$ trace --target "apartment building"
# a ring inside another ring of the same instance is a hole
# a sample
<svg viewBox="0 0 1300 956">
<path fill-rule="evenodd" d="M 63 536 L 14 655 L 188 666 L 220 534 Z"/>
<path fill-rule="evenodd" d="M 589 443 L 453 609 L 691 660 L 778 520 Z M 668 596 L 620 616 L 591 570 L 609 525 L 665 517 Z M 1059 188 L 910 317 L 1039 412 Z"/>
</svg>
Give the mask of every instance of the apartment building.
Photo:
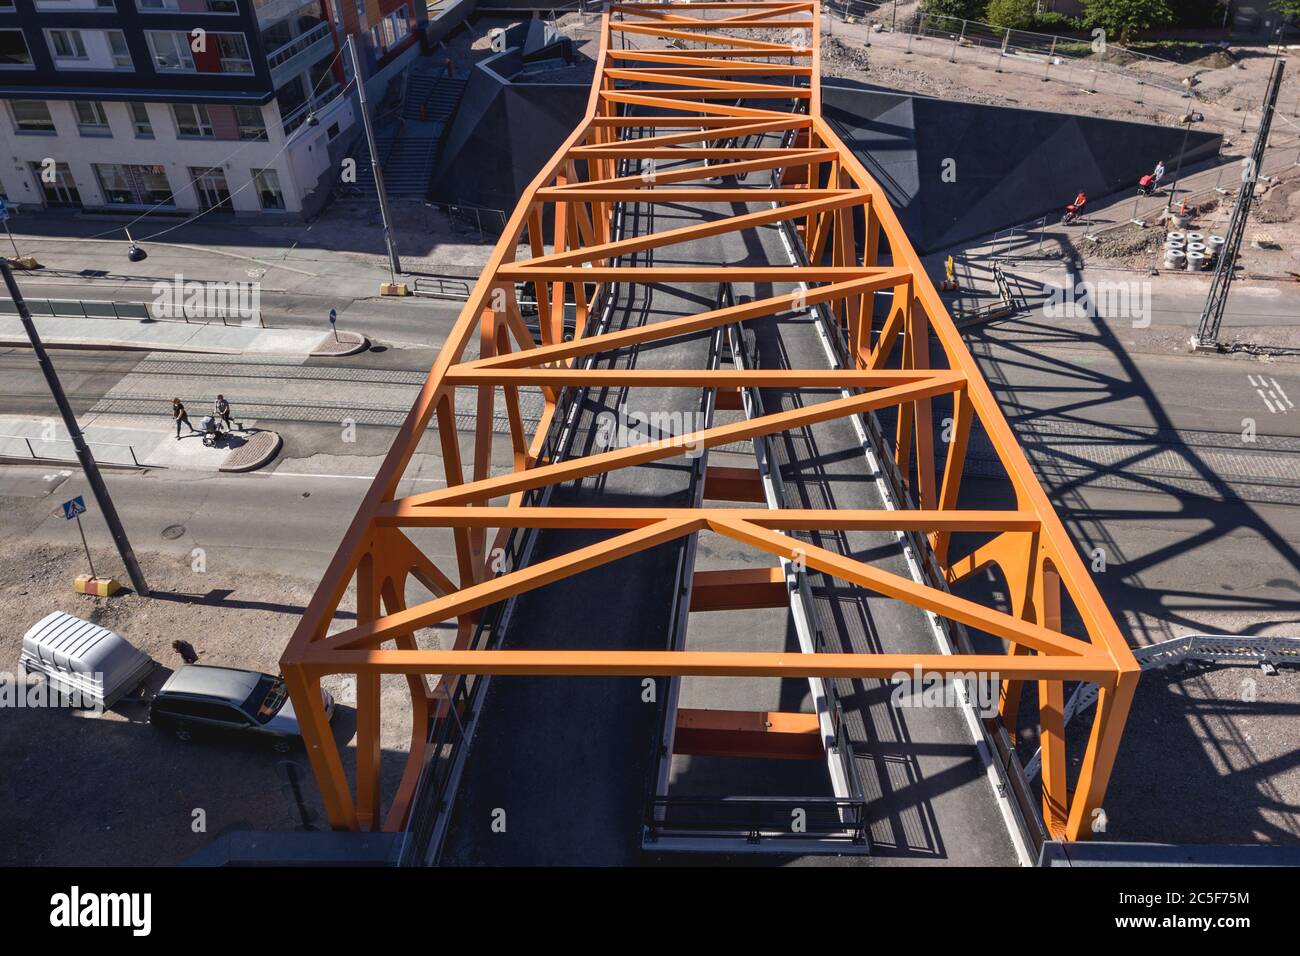
<svg viewBox="0 0 1300 956">
<path fill-rule="evenodd" d="M 355 36 L 369 93 L 382 93 L 382 84 L 415 53 L 415 0 L 0 0 L 0 190 L 10 204 L 25 209 L 69 207 L 95 211 L 212 211 L 213 215 L 246 214 L 292 215 L 304 212 L 336 173 L 339 157 L 356 136 L 356 97 L 340 95 L 351 78 L 351 65 L 340 51 L 347 34 Z"/>
</svg>

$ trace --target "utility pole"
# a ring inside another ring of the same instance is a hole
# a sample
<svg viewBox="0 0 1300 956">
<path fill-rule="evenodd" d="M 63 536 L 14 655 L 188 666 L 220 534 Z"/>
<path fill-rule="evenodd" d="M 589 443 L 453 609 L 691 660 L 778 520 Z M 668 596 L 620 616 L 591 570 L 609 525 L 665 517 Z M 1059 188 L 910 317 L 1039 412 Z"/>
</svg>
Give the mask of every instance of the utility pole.
<svg viewBox="0 0 1300 956">
<path fill-rule="evenodd" d="M 10 297 L 13 301 L 44 376 L 61 414 L 83 471 L 117 548 L 133 587 L 139 595 L 148 596 L 150 591 L 94 458 L 88 447 L 54 368 L 40 339 L 30 312 L 17 285 L 8 262 L 0 258 L 0 269 Z"/>
<path fill-rule="evenodd" d="M 1238 257 L 1264 158 L 1284 72 L 1285 61 L 1279 57 L 1275 59 L 1262 111 L 1258 133 L 1242 177 L 1243 181 L 1219 257 L 1196 335 L 1192 341 L 1193 348 L 1199 351 L 1222 351 L 1219 341 L 1221 325 Z"/>
<path fill-rule="evenodd" d="M 365 92 L 365 85 L 361 70 L 354 36 L 350 33 L 346 38 L 345 42 L 348 47 L 354 80 L 357 85 L 361 115 L 370 154 L 389 259 L 390 279 L 395 282 L 396 276 L 402 272 L 401 266 L 397 251 L 380 163 Z"/>
</svg>

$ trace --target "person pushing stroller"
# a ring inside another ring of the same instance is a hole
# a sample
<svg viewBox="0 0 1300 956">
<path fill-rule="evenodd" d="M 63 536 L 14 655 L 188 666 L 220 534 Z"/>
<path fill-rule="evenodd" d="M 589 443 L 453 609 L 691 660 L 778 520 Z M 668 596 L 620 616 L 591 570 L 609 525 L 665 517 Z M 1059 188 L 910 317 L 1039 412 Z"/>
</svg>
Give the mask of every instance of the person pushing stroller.
<svg viewBox="0 0 1300 956">
<path fill-rule="evenodd" d="M 232 424 L 232 415 L 229 403 L 222 394 L 218 394 L 213 405 L 213 416 L 223 422 L 226 430 L 231 431 L 233 427 Z"/>
</svg>

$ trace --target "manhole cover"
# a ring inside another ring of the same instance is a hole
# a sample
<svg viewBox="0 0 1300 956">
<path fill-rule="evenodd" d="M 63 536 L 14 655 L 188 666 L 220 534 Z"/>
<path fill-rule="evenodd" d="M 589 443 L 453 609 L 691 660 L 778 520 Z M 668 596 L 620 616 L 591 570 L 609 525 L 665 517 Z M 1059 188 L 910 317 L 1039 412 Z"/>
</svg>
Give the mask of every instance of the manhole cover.
<svg viewBox="0 0 1300 956">
<path fill-rule="evenodd" d="M 185 534 L 186 530 L 185 525 L 175 524 L 164 528 L 161 534 L 164 539 L 170 540 L 174 540 L 179 538 Z"/>
</svg>

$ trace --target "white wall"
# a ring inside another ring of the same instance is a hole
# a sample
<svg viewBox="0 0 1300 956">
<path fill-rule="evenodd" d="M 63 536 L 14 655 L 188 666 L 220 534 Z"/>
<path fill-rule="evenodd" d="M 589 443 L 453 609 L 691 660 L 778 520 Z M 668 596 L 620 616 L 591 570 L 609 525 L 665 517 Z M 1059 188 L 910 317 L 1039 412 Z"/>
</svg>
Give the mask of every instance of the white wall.
<svg viewBox="0 0 1300 956">
<path fill-rule="evenodd" d="M 337 96 L 325 107 L 317 111 L 318 125 L 313 127 L 303 123 L 290 137 L 291 142 L 285 154 L 288 159 L 292 177 L 290 181 L 281 176 L 282 189 L 287 193 L 291 191 L 299 198 L 314 187 L 322 174 L 330 166 L 328 129 L 337 122 L 340 131 L 337 139 L 345 142 L 354 134 L 350 131 L 357 119 L 352 96 Z"/>
<path fill-rule="evenodd" d="M 42 205 L 41 185 L 33 179 L 29 165 L 49 158 L 68 164 L 85 206 L 107 206 L 92 166 L 97 163 L 163 165 L 175 196 L 177 210 L 199 210 L 199 201 L 190 183 L 189 168 L 222 167 L 236 212 L 262 212 L 255 187 L 251 185 L 253 168 L 275 168 L 289 214 L 302 208 L 290 157 L 294 147 L 276 156 L 285 144 L 274 104 L 262 108 L 270 138 L 269 142 L 178 138 L 169 105 L 157 103 L 146 104 L 155 138 L 137 140 L 127 104 L 107 101 L 103 104 L 113 137 L 80 137 L 71 103 L 63 101 L 47 101 L 57 131 L 55 135 L 17 134 L 7 107 L 0 107 L 0 177 L 10 202 L 34 208 Z"/>
</svg>

